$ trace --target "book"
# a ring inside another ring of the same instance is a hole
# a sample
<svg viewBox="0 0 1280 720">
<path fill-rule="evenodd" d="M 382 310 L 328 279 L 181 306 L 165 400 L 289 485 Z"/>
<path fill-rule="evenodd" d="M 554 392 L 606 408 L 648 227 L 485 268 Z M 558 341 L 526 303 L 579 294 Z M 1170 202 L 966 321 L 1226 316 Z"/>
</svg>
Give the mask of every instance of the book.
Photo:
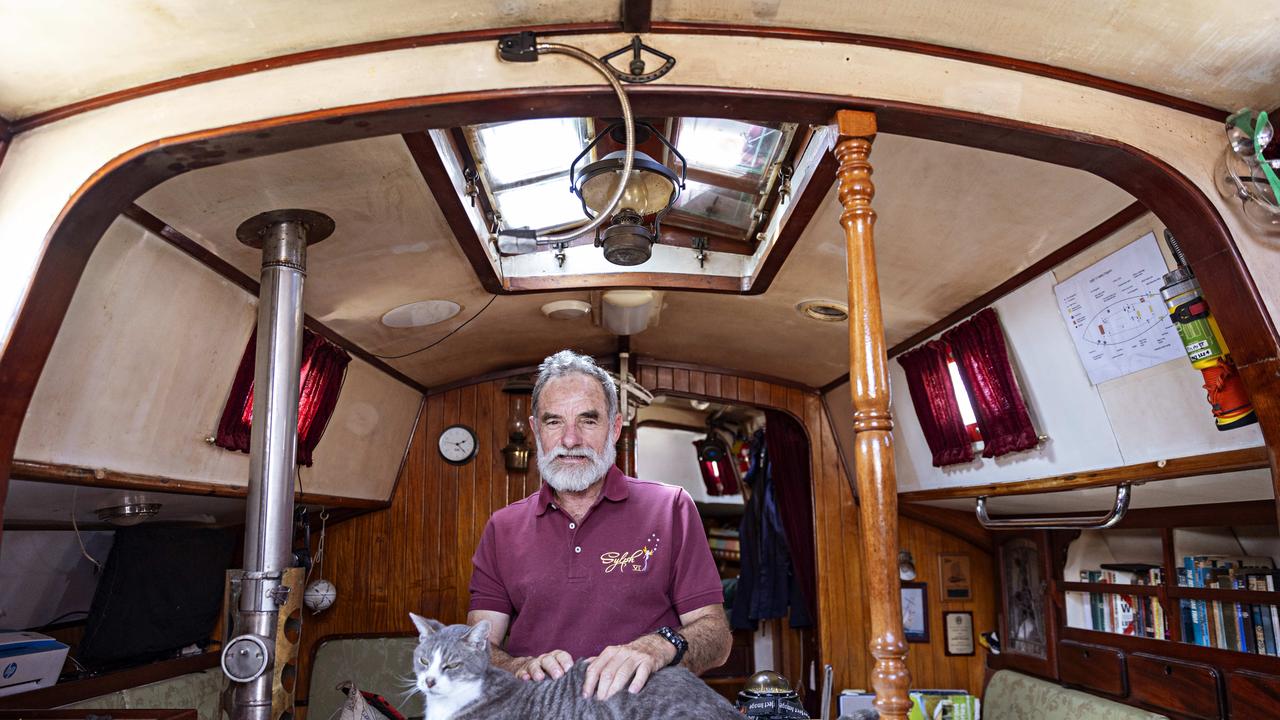
<svg viewBox="0 0 1280 720">
<path fill-rule="evenodd" d="M 908 720 L 977 720 L 980 716 L 980 701 L 963 690 L 922 690 L 909 692 L 909 697 L 913 704 L 908 713 Z"/>
<path fill-rule="evenodd" d="M 1151 570 L 1158 570 L 1160 566 L 1146 563 L 1104 563 L 1100 565 L 1101 569 L 1124 574 L 1120 576 L 1127 579 L 1115 581 L 1130 584 L 1135 583 L 1137 578 L 1142 578 L 1149 579 Z"/>
<path fill-rule="evenodd" d="M 1253 639 L 1254 647 L 1253 652 L 1264 655 L 1268 654 L 1266 647 L 1266 635 L 1262 618 L 1262 609 L 1257 605 L 1249 604 L 1250 618 L 1254 631 Z"/>
<path fill-rule="evenodd" d="M 1276 654 L 1280 656 L 1280 608 L 1273 604 L 1269 606 L 1276 649 Z M 1265 576 L 1265 590 L 1273 592 L 1276 590 L 1275 579 L 1271 576 Z"/>
<path fill-rule="evenodd" d="M 1216 601 L 1214 603 L 1218 610 L 1220 626 L 1224 628 L 1225 638 L 1225 643 L 1222 647 L 1231 650 L 1241 650 L 1242 637 L 1240 618 L 1237 604 L 1228 602 Z M 1213 586 L 1219 589 L 1232 589 L 1230 578 L 1223 574 L 1219 576 L 1215 576 Z"/>
</svg>

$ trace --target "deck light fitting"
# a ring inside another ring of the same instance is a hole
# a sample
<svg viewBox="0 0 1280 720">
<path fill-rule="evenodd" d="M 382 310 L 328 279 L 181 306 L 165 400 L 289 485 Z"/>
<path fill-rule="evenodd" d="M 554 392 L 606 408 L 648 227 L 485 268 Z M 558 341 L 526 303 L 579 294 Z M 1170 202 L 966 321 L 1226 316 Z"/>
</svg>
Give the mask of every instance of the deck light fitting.
<svg viewBox="0 0 1280 720">
<path fill-rule="evenodd" d="M 99 520 L 117 526 L 124 527 L 137 525 L 157 515 L 163 505 L 159 503 L 139 502 L 126 502 L 125 504 L 96 509 L 96 514 Z"/>
<path fill-rule="evenodd" d="M 661 306 L 662 293 L 647 289 L 619 289 L 604 292 L 601 298 L 601 309 L 600 324 L 606 330 L 615 335 L 632 335 L 644 331 L 657 319 Z"/>
<path fill-rule="evenodd" d="M 808 300 L 798 304 L 795 309 L 806 318 L 822 322 L 841 322 L 848 319 L 848 309 L 843 303 L 827 300 Z"/>
</svg>

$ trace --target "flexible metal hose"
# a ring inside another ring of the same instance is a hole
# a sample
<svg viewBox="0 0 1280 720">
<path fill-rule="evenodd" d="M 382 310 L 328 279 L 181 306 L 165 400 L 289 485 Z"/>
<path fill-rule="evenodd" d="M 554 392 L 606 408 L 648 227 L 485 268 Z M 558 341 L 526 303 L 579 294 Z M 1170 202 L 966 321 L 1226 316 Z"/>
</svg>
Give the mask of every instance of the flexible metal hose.
<svg viewBox="0 0 1280 720">
<path fill-rule="evenodd" d="M 538 236 L 535 241 L 539 245 L 552 245 L 564 243 L 590 233 L 613 216 L 621 202 L 633 165 L 635 142 L 634 121 L 629 101 L 622 85 L 608 65 L 577 47 L 556 43 L 538 42 L 536 46 L 537 54 L 564 54 L 575 58 L 591 66 L 604 76 L 618 97 L 621 108 L 625 130 L 625 154 L 622 177 L 606 209 L 600 212 L 586 225 L 549 236 Z"/>
</svg>

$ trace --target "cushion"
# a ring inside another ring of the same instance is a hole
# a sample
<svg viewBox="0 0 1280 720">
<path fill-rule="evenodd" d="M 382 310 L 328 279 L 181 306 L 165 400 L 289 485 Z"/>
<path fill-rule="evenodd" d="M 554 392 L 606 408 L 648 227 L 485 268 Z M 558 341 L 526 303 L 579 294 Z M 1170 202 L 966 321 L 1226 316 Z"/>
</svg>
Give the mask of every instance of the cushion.
<svg viewBox="0 0 1280 720">
<path fill-rule="evenodd" d="M 320 720 L 333 717 L 346 705 L 347 698 L 338 688 L 343 682 L 350 682 L 360 689 L 382 695 L 403 715 L 410 718 L 425 715 L 422 695 L 414 689 L 413 651 L 417 644 L 417 635 L 398 637 L 339 638 L 323 642 L 316 652 L 308 690 L 308 717 Z"/>
<path fill-rule="evenodd" d="M 983 720 L 1088 720 L 1096 718 L 1110 720 L 1169 720 L 1164 716 L 1101 698 L 1087 693 L 1062 687 L 1056 684 L 1008 670 L 1002 670 L 994 674 L 983 697 Z"/>
</svg>

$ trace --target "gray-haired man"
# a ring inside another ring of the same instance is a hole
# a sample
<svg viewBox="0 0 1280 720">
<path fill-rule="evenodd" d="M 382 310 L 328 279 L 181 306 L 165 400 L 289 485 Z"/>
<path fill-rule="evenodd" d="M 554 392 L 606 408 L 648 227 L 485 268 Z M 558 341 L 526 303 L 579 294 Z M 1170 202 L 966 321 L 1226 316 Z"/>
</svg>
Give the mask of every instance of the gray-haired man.
<svg viewBox="0 0 1280 720">
<path fill-rule="evenodd" d="M 679 662 L 698 674 L 726 661 L 731 643 L 719 577 L 692 499 L 679 487 L 627 478 L 614 466 L 615 446 L 622 423 L 614 382 L 591 358 L 564 350 L 544 360 L 534 390 L 531 423 L 537 443 L 539 469 L 544 483 L 539 492 L 498 511 L 490 518 L 473 559 L 469 624 L 488 619 L 494 664 L 529 680 L 559 677 L 578 659 L 591 658 L 583 694 L 605 699 L 625 687 L 636 693 L 657 669 Z"/>
</svg>

